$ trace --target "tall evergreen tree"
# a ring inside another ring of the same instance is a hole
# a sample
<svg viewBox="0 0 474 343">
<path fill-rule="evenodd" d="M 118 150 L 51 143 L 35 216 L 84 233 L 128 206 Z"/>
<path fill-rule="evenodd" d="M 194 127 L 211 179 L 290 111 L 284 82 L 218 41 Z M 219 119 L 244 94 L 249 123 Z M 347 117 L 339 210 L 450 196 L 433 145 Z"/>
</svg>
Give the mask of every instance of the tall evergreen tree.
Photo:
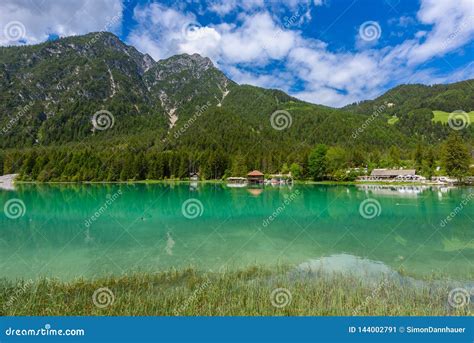
<svg viewBox="0 0 474 343">
<path fill-rule="evenodd" d="M 312 151 L 309 156 L 308 163 L 309 175 L 313 180 L 318 181 L 325 179 L 327 172 L 327 151 L 328 149 L 326 145 L 322 144 L 318 144 Z"/>
<path fill-rule="evenodd" d="M 425 176 L 429 179 L 431 179 L 434 174 L 435 166 L 436 162 L 433 148 L 430 147 L 427 152 L 426 155 L 425 165 L 424 172 Z"/>
<path fill-rule="evenodd" d="M 421 171 L 423 167 L 423 149 L 421 143 L 418 143 L 416 147 L 416 149 L 414 155 L 415 168 L 417 171 Z"/>
<path fill-rule="evenodd" d="M 446 171 L 449 176 L 453 176 L 461 180 L 467 175 L 469 171 L 470 160 L 471 158 L 467 146 L 463 142 L 460 136 L 457 132 L 453 132 L 448 138 L 443 147 L 443 160 L 444 166 Z"/>
</svg>

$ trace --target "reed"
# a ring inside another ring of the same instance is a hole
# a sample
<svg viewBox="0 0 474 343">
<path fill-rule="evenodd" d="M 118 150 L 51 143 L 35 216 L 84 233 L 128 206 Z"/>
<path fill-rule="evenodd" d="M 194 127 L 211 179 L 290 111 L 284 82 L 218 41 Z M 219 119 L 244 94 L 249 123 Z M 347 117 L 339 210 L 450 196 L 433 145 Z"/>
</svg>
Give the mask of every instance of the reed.
<svg viewBox="0 0 474 343">
<path fill-rule="evenodd" d="M 47 279 L 43 279 L 33 282 L 23 282 L 0 281 L 0 314 L 5 315 L 31 315 L 40 316 L 63 315 L 67 316 L 80 315 L 133 316 L 146 315 L 173 316 L 366 316 L 385 316 L 416 315 L 427 316 L 450 315 L 473 315 L 469 306 L 459 309 L 450 308 L 447 303 L 447 296 L 449 289 L 441 287 L 412 287 L 392 281 L 385 281 L 371 284 L 363 280 L 341 275 L 335 275 L 331 277 L 296 277 L 283 267 L 274 272 L 256 266 L 239 271 L 225 271 L 217 273 L 201 273 L 192 268 L 156 273 L 136 273 L 129 275 L 91 280 L 78 279 L 70 282 Z"/>
</svg>

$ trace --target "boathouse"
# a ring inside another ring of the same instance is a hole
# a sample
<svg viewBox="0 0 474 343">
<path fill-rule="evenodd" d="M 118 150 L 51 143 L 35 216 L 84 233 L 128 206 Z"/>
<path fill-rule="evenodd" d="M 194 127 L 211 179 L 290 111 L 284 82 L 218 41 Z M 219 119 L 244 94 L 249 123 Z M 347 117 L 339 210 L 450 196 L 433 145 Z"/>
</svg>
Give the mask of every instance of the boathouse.
<svg viewBox="0 0 474 343">
<path fill-rule="evenodd" d="M 264 182 L 264 174 L 261 172 L 257 170 L 255 170 L 247 174 L 247 180 L 249 184 L 263 184 Z"/>
</svg>

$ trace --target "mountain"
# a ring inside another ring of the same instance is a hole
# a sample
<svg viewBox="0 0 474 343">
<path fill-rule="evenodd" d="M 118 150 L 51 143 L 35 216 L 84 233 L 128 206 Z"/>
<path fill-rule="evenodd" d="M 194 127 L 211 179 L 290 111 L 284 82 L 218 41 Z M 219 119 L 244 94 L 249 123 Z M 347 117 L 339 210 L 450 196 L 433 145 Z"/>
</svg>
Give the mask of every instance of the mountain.
<svg viewBox="0 0 474 343">
<path fill-rule="evenodd" d="M 420 84 L 400 85 L 390 90 L 373 100 L 368 100 L 346 106 L 344 109 L 351 112 L 366 114 L 371 113 L 378 108 L 383 108 L 384 112 L 390 115 L 397 115 L 421 108 L 427 108 L 432 110 L 439 110 L 447 112 L 451 112 L 459 110 L 469 112 L 474 110 L 474 79 L 449 84 L 440 84 L 429 86 Z"/>
<path fill-rule="evenodd" d="M 106 110 L 114 115 L 114 133 L 137 133 L 145 129 L 155 129 L 163 134 L 168 126 L 172 126 L 179 112 L 187 112 L 212 94 L 218 94 L 219 86 L 225 93 L 232 82 L 213 66 L 211 61 L 198 55 L 183 55 L 156 62 L 150 56 L 142 54 L 132 47 L 126 45 L 111 33 L 100 32 L 77 37 L 70 37 L 33 46 L 0 48 L 0 68 L 1 80 L 0 123 L 6 126 L 12 126 L 4 136 L 2 146 L 12 146 L 38 144 L 46 145 L 55 143 L 80 140 L 92 135 L 91 116 L 99 110 Z M 16 125 L 7 125 L 12 119 Z"/>
<path fill-rule="evenodd" d="M 407 152 L 415 146 L 420 137 L 409 132 L 399 125 L 390 125 L 385 115 L 373 117 L 369 109 L 376 104 L 383 104 L 397 95 L 394 108 L 418 108 L 420 104 L 410 98 L 411 94 L 426 93 L 433 87 L 419 86 L 402 86 L 420 88 L 420 92 L 404 91 L 369 102 L 338 109 L 303 102 L 279 90 L 237 84 L 215 67 L 210 59 L 196 54 L 183 54 L 157 61 L 127 45 L 112 33 L 98 32 L 82 36 L 68 37 L 31 46 L 0 47 L 0 169 L 5 173 L 20 172 L 23 178 L 46 181 L 115 180 L 173 177 L 185 177 L 190 170 L 200 170 L 204 177 L 218 177 L 246 168 L 277 172 L 285 164 L 298 163 L 304 170 L 309 152 L 318 143 L 345 148 L 344 156 L 339 158 L 352 166 L 367 162 L 369 152 L 378 156 L 394 146 Z M 447 136 L 449 129 L 444 125 L 440 128 L 430 128 L 420 134 L 429 142 L 438 143 Z M 462 84 L 458 86 L 447 85 L 444 94 L 454 91 L 468 103 L 472 98 L 472 92 Z"/>
<path fill-rule="evenodd" d="M 419 84 L 401 85 L 389 90 L 378 98 L 346 106 L 344 110 L 353 113 L 375 115 L 393 123 L 396 128 L 406 136 L 434 143 L 444 140 L 452 129 L 445 123 L 436 119 L 434 113 L 440 111 L 448 112 L 444 115 L 446 121 L 450 112 L 467 112 L 457 117 L 464 121 L 457 125 L 466 126 L 473 116 L 466 113 L 474 110 L 474 80 L 466 80 L 451 84 L 441 84 L 429 86 Z M 465 129 L 461 132 L 467 140 L 474 138 L 474 125 L 468 125 Z"/>
<path fill-rule="evenodd" d="M 321 114 L 342 112 L 322 106 L 305 103 L 289 96 L 281 91 L 236 84 L 215 67 L 209 58 L 184 54 L 157 61 L 127 45 L 112 33 L 100 32 L 81 36 L 69 37 L 32 46 L 0 48 L 0 72 L 2 76 L 0 87 L 0 124 L 5 128 L 0 147 L 15 147 L 40 145 L 44 146 L 86 140 L 98 135 L 104 136 L 139 135 L 146 131 L 151 131 L 163 141 L 203 107 L 210 113 L 223 108 L 227 112 L 215 120 L 222 120 L 229 114 L 228 130 L 237 129 L 239 121 L 246 121 L 245 130 L 265 123 L 264 127 L 270 129 L 270 115 L 279 108 L 286 108 L 286 104 L 295 107 L 304 121 L 314 121 L 314 112 Z M 98 133 L 91 123 L 92 114 L 102 110 L 110 112 L 113 117 L 114 129 Z M 207 120 L 201 120 L 201 125 L 205 124 Z"/>
</svg>

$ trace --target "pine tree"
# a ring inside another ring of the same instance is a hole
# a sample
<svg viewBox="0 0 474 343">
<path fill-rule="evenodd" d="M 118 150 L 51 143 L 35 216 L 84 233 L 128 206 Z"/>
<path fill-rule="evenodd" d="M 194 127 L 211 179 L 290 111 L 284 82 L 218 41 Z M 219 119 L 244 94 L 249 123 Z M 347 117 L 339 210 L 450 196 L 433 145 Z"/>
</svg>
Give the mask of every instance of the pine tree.
<svg viewBox="0 0 474 343">
<path fill-rule="evenodd" d="M 425 176 L 429 179 L 431 179 L 434 173 L 435 167 L 436 162 L 433 148 L 430 147 L 427 152 L 426 155 L 425 165 L 424 172 Z"/>
<path fill-rule="evenodd" d="M 423 167 L 423 151 L 421 143 L 418 143 L 416 147 L 416 149 L 414 155 L 415 168 L 417 171 L 421 171 Z"/>
<path fill-rule="evenodd" d="M 327 156 L 326 158 L 327 150 L 327 146 L 323 144 L 318 144 L 312 151 L 310 155 L 309 154 L 308 165 L 309 173 L 313 180 L 318 181 L 322 180 L 326 177 L 327 169 Z"/>
<path fill-rule="evenodd" d="M 453 132 L 448 138 L 443 147 L 443 163 L 446 171 L 449 176 L 453 176 L 457 178 L 461 181 L 469 172 L 470 156 L 467 146 L 463 142 L 460 136 L 457 132 Z"/>
</svg>

